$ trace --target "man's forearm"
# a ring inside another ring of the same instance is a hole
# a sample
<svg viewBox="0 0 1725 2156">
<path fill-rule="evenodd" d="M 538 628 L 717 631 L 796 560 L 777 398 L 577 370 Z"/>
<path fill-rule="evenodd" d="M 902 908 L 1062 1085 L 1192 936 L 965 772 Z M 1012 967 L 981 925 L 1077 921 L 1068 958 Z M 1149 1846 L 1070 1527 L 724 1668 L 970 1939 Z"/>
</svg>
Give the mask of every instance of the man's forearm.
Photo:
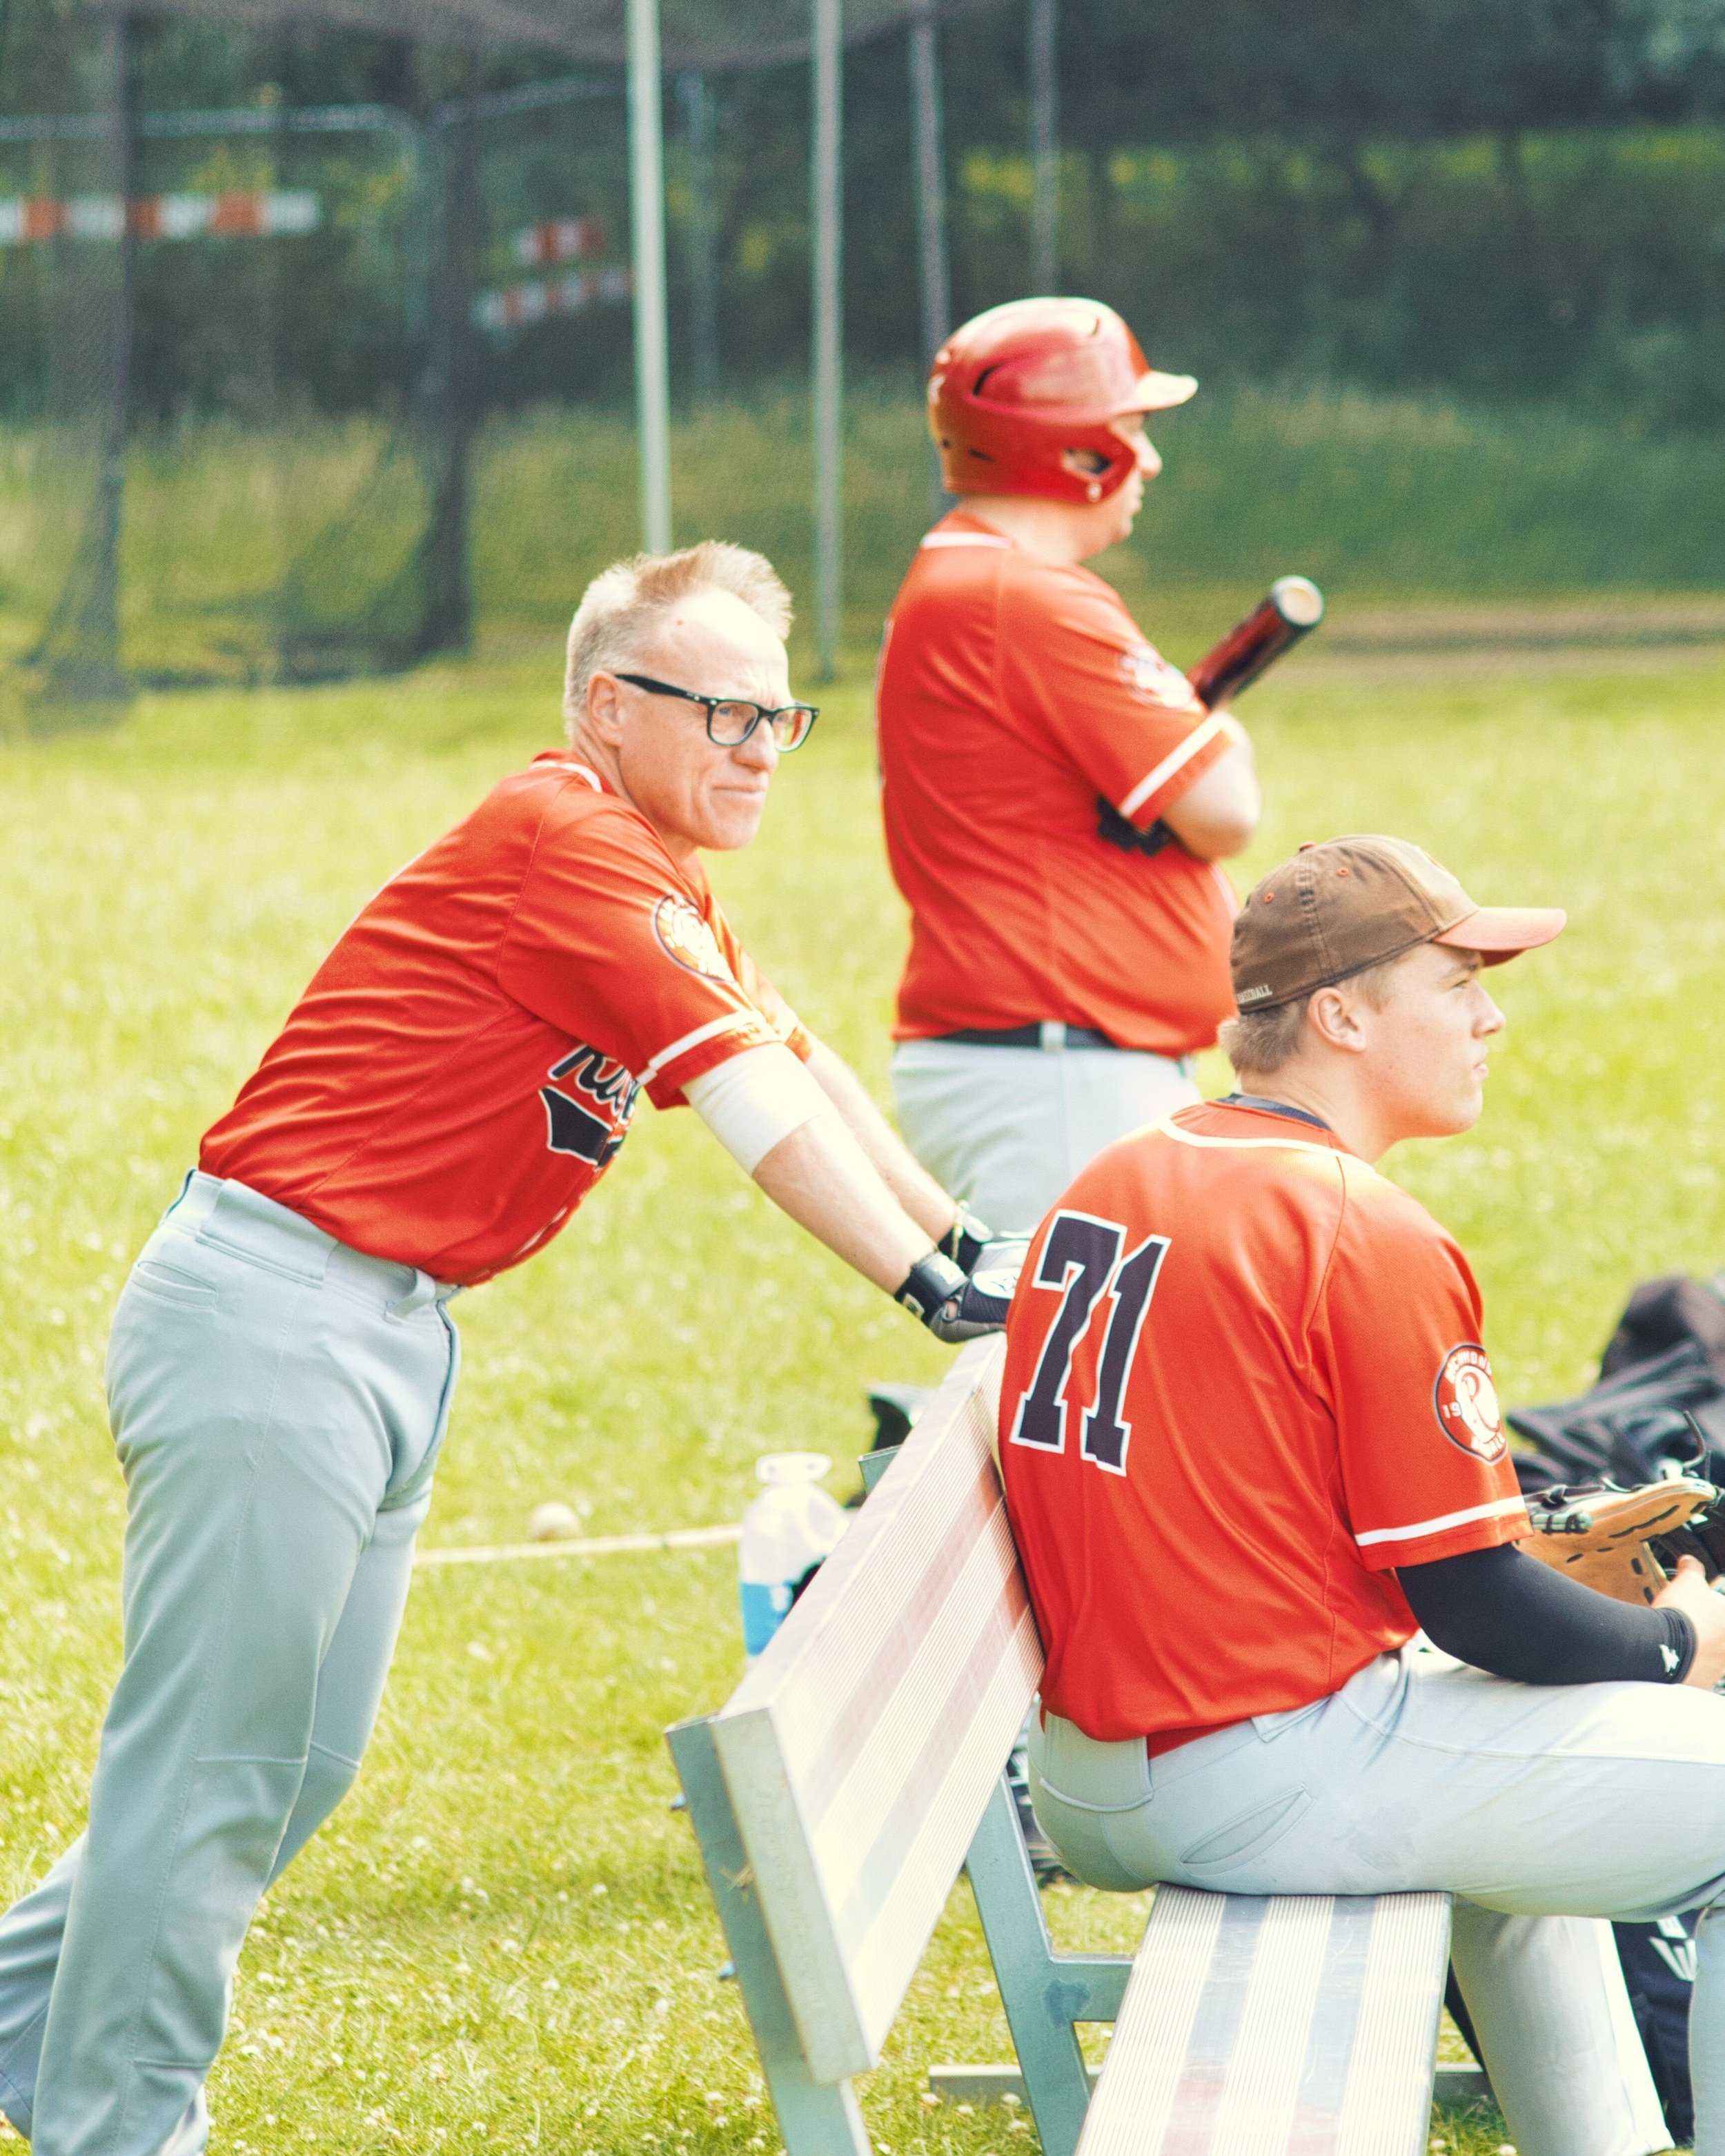
<svg viewBox="0 0 1725 2156">
<path fill-rule="evenodd" d="M 956 1217 L 955 1202 L 916 1162 L 877 1107 L 850 1065 L 824 1043 L 816 1042 L 808 1062 L 809 1070 L 826 1093 L 873 1168 L 906 1213 L 937 1243 L 949 1232 Z"/>
<path fill-rule="evenodd" d="M 896 1293 L 915 1264 L 932 1251 L 935 1237 L 902 1208 L 839 1114 L 822 1114 L 789 1133 L 761 1159 L 753 1170 L 755 1182 L 774 1204 L 855 1269 L 890 1294 Z"/>
<path fill-rule="evenodd" d="M 1162 819 L 1190 853 L 1205 860 L 1226 858 L 1241 850 L 1249 843 L 1261 815 L 1262 798 L 1250 741 L 1230 715 L 1224 715 L 1231 744 L 1225 753 L 1162 813 Z"/>
</svg>

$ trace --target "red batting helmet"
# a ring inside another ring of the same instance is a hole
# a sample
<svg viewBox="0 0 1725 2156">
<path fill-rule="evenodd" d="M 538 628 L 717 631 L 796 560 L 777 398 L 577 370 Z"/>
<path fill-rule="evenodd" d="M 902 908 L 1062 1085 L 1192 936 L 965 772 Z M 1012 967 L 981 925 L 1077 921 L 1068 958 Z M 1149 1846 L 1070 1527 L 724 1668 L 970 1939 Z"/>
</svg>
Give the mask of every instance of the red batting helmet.
<svg viewBox="0 0 1725 2156">
<path fill-rule="evenodd" d="M 953 331 L 935 357 L 927 387 L 931 430 L 940 449 L 944 484 L 950 492 L 1037 495 L 1083 503 L 1098 501 L 1122 485 L 1135 465 L 1134 454 L 1108 423 L 1123 416 L 1170 408 L 1186 402 L 1198 388 L 1194 377 L 1154 372 L 1123 319 L 1103 303 L 1075 299 L 1029 298 L 993 307 Z M 1105 460 L 1094 476 L 1069 470 L 1063 457 L 1070 450 L 1090 451 Z"/>
</svg>

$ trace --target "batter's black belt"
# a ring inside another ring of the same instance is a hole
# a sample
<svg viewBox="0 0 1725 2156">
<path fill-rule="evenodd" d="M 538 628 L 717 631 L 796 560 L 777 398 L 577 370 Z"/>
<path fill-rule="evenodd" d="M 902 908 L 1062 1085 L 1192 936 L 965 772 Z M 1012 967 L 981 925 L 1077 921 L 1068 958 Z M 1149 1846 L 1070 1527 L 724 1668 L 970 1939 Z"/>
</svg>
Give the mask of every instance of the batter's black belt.
<svg viewBox="0 0 1725 2156">
<path fill-rule="evenodd" d="M 1086 1026 L 1049 1022 L 1032 1023 L 1004 1029 L 967 1029 L 937 1037 L 964 1045 L 1009 1048 L 1054 1050 L 1117 1049 L 1118 1045 L 1101 1031 Z"/>
</svg>

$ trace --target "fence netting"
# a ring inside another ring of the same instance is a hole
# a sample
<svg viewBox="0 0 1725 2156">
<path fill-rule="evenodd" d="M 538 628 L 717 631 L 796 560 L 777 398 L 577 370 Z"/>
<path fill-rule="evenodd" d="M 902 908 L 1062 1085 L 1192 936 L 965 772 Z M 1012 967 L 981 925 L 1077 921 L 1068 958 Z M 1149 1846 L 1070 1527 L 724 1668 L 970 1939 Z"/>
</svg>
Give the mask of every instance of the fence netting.
<svg viewBox="0 0 1725 2156">
<path fill-rule="evenodd" d="M 629 543 L 632 482 L 614 427 L 588 443 L 552 416 L 626 398 L 631 355 L 629 171 L 620 8 L 539 1 L 285 7 L 189 0 L 170 14 L 71 13 L 46 0 L 11 0 L 0 38 L 0 670 L 38 712 L 95 715 L 145 686 L 314 680 L 396 666 L 468 642 L 475 617 L 475 518 L 490 515 L 489 588 L 502 618 L 567 606 L 568 581 L 545 556 L 546 521 L 603 526 Z M 698 163 L 712 121 L 711 69 L 791 69 L 808 50 L 808 9 L 762 0 L 721 7 L 671 0 L 663 17 L 667 116 L 676 151 L 680 222 L 699 234 L 711 187 Z M 904 17 L 904 0 L 852 0 L 846 34 L 862 38 Z M 711 378 L 715 282 L 710 249 L 691 273 L 706 294 L 707 331 L 695 374 Z M 504 441 L 481 443 L 488 413 L 531 413 Z"/>
</svg>

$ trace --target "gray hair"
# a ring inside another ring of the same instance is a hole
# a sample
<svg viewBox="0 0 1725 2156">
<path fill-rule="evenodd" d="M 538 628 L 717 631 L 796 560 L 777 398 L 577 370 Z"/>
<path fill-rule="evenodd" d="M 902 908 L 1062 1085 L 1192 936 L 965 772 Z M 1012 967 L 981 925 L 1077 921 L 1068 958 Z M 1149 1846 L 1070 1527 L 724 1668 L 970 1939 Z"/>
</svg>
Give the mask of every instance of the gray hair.
<svg viewBox="0 0 1725 2156">
<path fill-rule="evenodd" d="M 1273 1075 L 1295 1056 L 1311 998 L 1322 990 L 1314 989 L 1284 1004 L 1240 1014 L 1224 1022 L 1219 1029 L 1219 1044 L 1238 1074 L 1260 1078 Z M 1388 1000 L 1391 975 L 1410 953 L 1405 950 L 1389 959 L 1361 969 L 1326 986 L 1355 988 L 1374 1009 L 1382 1009 Z"/>
<path fill-rule="evenodd" d="M 662 614 L 680 601 L 709 590 L 726 593 L 744 603 L 782 639 L 788 634 L 793 617 L 790 596 L 783 581 L 764 556 L 729 542 L 711 540 L 662 557 L 644 552 L 611 566 L 590 582 L 573 617 L 568 635 L 563 705 L 566 727 L 572 732 L 585 708 L 588 685 L 593 673 L 614 671 L 636 657 Z"/>
</svg>

